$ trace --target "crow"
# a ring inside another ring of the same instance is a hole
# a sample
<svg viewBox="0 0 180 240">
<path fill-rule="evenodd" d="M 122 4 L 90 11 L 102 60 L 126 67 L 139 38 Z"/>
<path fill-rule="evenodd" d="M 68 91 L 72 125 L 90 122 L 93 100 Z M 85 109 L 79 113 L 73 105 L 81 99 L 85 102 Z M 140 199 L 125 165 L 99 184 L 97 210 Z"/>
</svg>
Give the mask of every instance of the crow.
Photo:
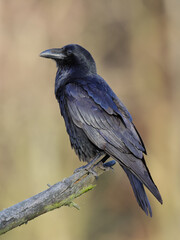
<svg viewBox="0 0 180 240">
<path fill-rule="evenodd" d="M 60 48 L 54 48 L 43 51 L 39 56 L 52 59 L 57 63 L 57 71 L 55 81 L 55 95 L 60 107 L 60 110 L 65 122 L 67 132 L 69 136 L 72 148 L 74 149 L 80 160 L 90 163 L 94 163 L 102 157 L 103 163 L 110 157 L 116 160 L 124 170 L 131 184 L 136 198 L 139 205 L 144 211 L 148 215 L 152 216 L 152 210 L 143 185 L 145 185 L 162 205 L 162 199 L 158 189 L 155 184 L 152 178 L 145 162 L 144 155 L 146 152 L 145 146 L 136 128 L 133 123 L 131 115 L 123 104 L 103 78 L 97 74 L 95 61 L 89 52 L 81 46 L 76 44 L 70 44 Z"/>
</svg>

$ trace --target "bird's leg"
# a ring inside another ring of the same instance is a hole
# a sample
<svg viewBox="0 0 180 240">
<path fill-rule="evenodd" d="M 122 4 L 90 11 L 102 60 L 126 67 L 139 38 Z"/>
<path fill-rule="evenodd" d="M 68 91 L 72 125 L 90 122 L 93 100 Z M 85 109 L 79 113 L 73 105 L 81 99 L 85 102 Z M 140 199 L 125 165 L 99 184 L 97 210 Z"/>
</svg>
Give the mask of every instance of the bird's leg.
<svg viewBox="0 0 180 240">
<path fill-rule="evenodd" d="M 117 161 L 113 160 L 106 162 L 106 161 L 110 156 L 109 155 L 105 155 L 98 163 L 94 165 L 94 166 L 100 163 L 101 161 L 102 165 L 99 167 L 103 170 L 107 170 L 107 168 L 109 168 L 114 169 L 112 167 L 117 163 L 115 162 Z"/>
<path fill-rule="evenodd" d="M 107 168 L 111 168 L 112 170 L 112 166 L 117 162 L 114 160 L 112 160 L 106 163 L 105 163 L 108 158 L 110 157 L 109 155 L 105 155 L 100 161 L 99 158 L 102 155 L 100 154 L 99 154 L 86 165 L 76 169 L 74 172 L 74 173 L 78 172 L 82 170 L 86 170 L 90 173 L 91 173 L 97 178 L 98 176 L 95 170 L 93 169 L 97 164 L 101 163 L 103 164 L 99 167 L 102 168 L 100 169 L 107 170 Z"/>
<path fill-rule="evenodd" d="M 101 155 L 99 152 L 98 156 L 97 154 L 94 159 L 93 159 L 87 164 L 86 165 L 79 168 L 75 169 L 74 173 L 78 172 L 82 170 L 88 170 L 86 171 L 90 172 L 94 174 L 95 172 L 96 171 L 93 172 L 93 169 L 91 172 L 91 167 L 95 165 L 95 164 L 99 162 L 98 160 Z M 95 175 L 97 175 L 96 173 Z"/>
</svg>

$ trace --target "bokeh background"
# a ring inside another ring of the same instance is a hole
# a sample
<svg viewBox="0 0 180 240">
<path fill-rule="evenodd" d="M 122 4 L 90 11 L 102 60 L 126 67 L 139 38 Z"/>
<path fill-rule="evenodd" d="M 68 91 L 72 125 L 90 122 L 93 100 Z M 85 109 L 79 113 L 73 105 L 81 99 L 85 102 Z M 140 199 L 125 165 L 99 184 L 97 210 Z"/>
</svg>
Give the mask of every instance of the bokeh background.
<svg viewBox="0 0 180 240">
<path fill-rule="evenodd" d="M 96 60 L 98 72 L 110 85 L 128 108 L 132 115 L 135 123 L 144 140 L 147 147 L 148 155 L 146 159 L 153 177 L 161 192 L 164 202 L 162 207 L 152 195 L 148 193 L 153 211 L 153 218 L 146 217 L 137 204 L 127 178 L 118 165 L 114 170 L 100 177 L 96 189 L 75 200 L 81 207 L 80 211 L 66 207 L 41 216 L 30 222 L 5 234 L 0 238 L 5 240 L 36 239 L 40 240 L 53 239 L 103 240 L 132 239 L 160 240 L 179 239 L 180 229 L 180 126 L 180 32 L 180 0 L 115 0 L 109 1 L 73 0 L 0 0 L 0 209 L 6 208 L 31 196 L 47 188 L 47 184 L 53 184 L 72 174 L 73 170 L 81 165 L 70 146 L 63 119 L 60 117 L 59 108 L 54 96 L 54 80 L 56 69 L 55 63 L 39 57 L 39 53 L 47 48 L 58 47 L 71 43 L 77 43 L 88 49 Z"/>
</svg>

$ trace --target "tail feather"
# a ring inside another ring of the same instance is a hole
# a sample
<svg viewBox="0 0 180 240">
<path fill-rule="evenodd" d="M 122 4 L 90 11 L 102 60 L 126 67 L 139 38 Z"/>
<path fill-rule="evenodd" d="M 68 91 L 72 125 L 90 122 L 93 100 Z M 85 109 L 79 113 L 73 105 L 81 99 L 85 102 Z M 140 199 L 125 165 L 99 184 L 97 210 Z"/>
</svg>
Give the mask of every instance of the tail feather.
<svg viewBox="0 0 180 240">
<path fill-rule="evenodd" d="M 163 202 L 161 196 L 157 187 L 154 182 L 146 165 L 144 158 L 140 159 L 136 158 L 133 154 L 128 154 L 120 152 L 120 151 L 111 145 L 107 145 L 107 150 L 109 155 L 113 158 L 119 162 L 119 164 L 129 170 L 141 183 L 145 185 L 156 198 L 162 205 Z"/>
<path fill-rule="evenodd" d="M 127 168 L 121 165 L 121 166 L 124 170 L 126 173 L 128 177 L 132 187 L 137 201 L 139 205 L 146 214 L 148 216 L 149 214 L 152 218 L 152 212 L 150 204 L 147 196 L 144 189 L 143 185 L 135 175 L 130 172 Z"/>
</svg>

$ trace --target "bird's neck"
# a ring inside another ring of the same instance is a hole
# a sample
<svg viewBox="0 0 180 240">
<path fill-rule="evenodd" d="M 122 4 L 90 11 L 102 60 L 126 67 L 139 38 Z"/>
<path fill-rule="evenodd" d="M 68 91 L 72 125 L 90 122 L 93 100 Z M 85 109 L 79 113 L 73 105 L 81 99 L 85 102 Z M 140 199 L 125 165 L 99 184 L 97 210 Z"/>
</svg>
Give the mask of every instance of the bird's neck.
<svg viewBox="0 0 180 240">
<path fill-rule="evenodd" d="M 84 69 L 78 68 L 77 67 L 73 68 L 72 67 L 70 68 L 67 67 L 61 68 L 59 66 L 56 74 L 55 83 L 55 93 L 56 97 L 64 87 L 66 84 L 72 81 L 73 81 L 73 79 L 81 78 L 85 78 L 90 75 L 91 75 L 91 73 L 87 71 L 84 71 Z"/>
</svg>

